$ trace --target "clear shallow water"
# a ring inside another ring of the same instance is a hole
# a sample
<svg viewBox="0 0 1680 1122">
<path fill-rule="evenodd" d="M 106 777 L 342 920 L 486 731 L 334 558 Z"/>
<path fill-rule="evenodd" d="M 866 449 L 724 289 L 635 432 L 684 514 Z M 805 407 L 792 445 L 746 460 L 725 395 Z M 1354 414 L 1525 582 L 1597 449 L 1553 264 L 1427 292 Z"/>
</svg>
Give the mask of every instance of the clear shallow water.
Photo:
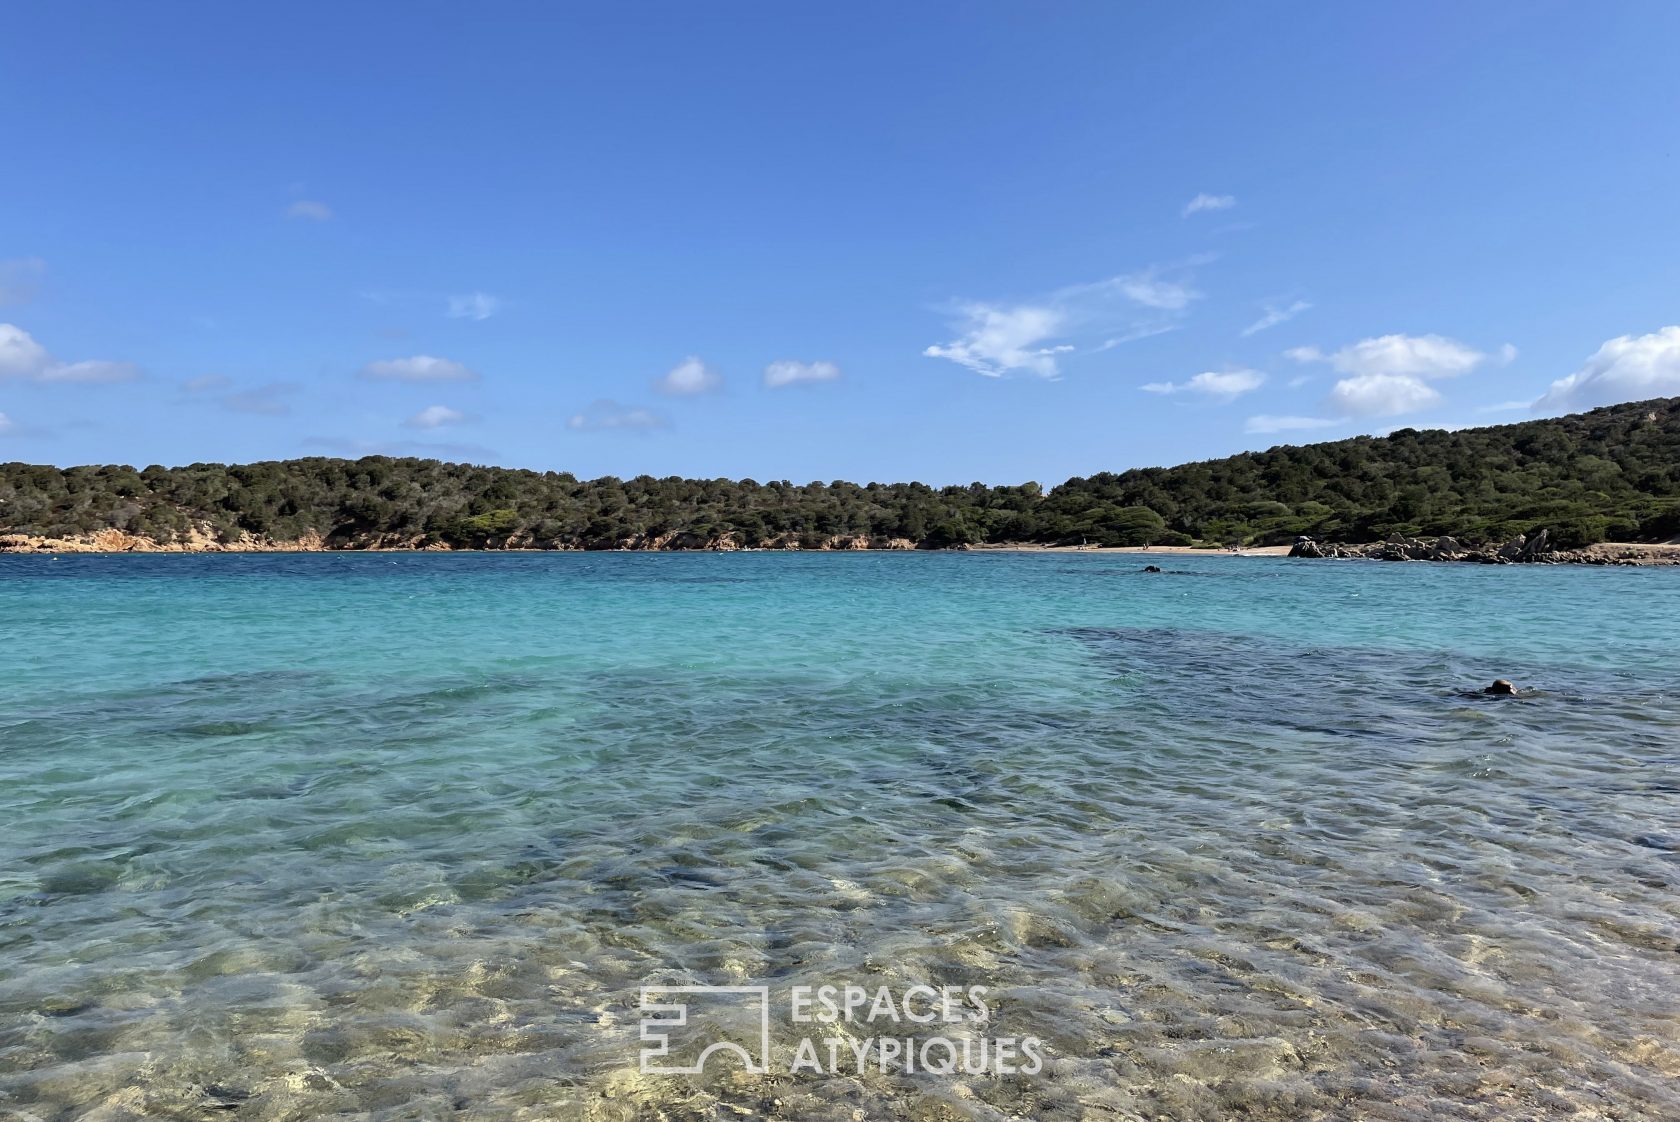
<svg viewBox="0 0 1680 1122">
<path fill-rule="evenodd" d="M 1680 572 L 1155 558 L 1174 573 L 1142 575 L 1143 558 L 1091 555 L 612 555 L 0 556 L 0 1118 L 456 1118 L 1367 1119 L 1680 1118 Z M 789 984 L 988 985 L 996 1034 L 1041 1036 L 1050 1060 L 1039 1077 L 639 1075 L 638 988 L 645 983 Z M 1544 689 L 1543 697 L 1499 702 L 1459 694 L 1499 675 Z"/>
</svg>

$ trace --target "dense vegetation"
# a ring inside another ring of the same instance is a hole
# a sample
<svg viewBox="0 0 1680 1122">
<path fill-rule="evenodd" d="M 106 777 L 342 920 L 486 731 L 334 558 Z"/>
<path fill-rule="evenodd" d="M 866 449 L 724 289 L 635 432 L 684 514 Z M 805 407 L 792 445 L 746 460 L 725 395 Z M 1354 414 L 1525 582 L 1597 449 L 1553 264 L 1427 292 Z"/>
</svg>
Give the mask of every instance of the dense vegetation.
<svg viewBox="0 0 1680 1122">
<path fill-rule="evenodd" d="M 1391 533 L 1452 534 L 1472 541 L 1500 539 L 1546 526 L 1566 544 L 1666 538 L 1680 532 L 1680 398 L 1600 409 L 1587 414 L 1456 432 L 1401 430 L 1392 434 L 1243 454 L 1220 460 L 1072 479 L 1045 494 L 1036 482 L 1016 486 L 768 482 L 655 478 L 579 480 L 569 475 L 375 456 L 356 460 L 317 458 L 227 466 L 201 463 L 179 468 L 0 466 L 0 532 L 61 537 L 114 528 L 167 543 L 196 530 L 229 542 L 251 534 L 282 542 L 317 533 L 337 546 L 417 545 L 611 548 L 625 543 L 697 547 L 728 537 L 738 543 L 819 545 L 838 536 L 901 539 L 932 547 L 1004 541 L 1128 543 L 1279 543 L 1302 533 L 1343 541 L 1373 541 Z"/>
</svg>

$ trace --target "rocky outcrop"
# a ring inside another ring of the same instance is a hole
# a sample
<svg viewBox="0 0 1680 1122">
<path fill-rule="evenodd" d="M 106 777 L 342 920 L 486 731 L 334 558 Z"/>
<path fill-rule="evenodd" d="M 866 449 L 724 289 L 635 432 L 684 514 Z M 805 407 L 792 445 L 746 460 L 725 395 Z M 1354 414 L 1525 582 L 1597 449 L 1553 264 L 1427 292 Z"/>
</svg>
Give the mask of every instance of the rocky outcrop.
<svg viewBox="0 0 1680 1122">
<path fill-rule="evenodd" d="M 183 536 L 167 543 L 109 528 L 72 538 L 54 538 L 17 534 L 0 534 L 0 552 L 53 554 L 68 553 L 407 551 L 451 551 L 451 545 L 427 540 L 424 535 L 348 534 L 326 538 L 314 532 L 294 540 L 276 540 L 247 533 L 230 541 L 221 541 L 206 527 L 196 527 Z M 511 550 L 550 551 L 560 550 L 679 551 L 803 550 L 824 551 L 910 550 L 929 547 L 909 539 L 862 535 L 813 536 L 790 533 L 750 541 L 737 531 L 713 536 L 680 530 L 652 535 L 639 535 L 621 539 L 573 540 L 552 544 L 538 544 L 525 532 L 485 542 L 483 548 L 494 551 Z"/>
<path fill-rule="evenodd" d="M 1627 565 L 1680 564 L 1680 551 L 1667 550 L 1659 546 L 1593 546 L 1581 549 L 1558 549 L 1548 530 L 1542 529 L 1531 537 L 1521 535 L 1503 544 L 1469 546 L 1450 536 L 1429 539 L 1392 535 L 1382 543 L 1350 544 L 1323 543 L 1304 537 L 1296 540 L 1289 557 L 1397 561 L 1450 561 L 1486 564 L 1564 564 Z"/>
<path fill-rule="evenodd" d="M 29 553 L 87 553 L 278 552 L 316 552 L 331 548 L 319 534 L 310 534 L 295 540 L 277 541 L 263 536 L 246 533 L 231 541 L 221 541 L 205 527 L 195 527 L 186 534 L 168 543 L 114 529 L 106 529 L 71 538 L 53 538 L 16 534 L 0 534 L 0 552 Z"/>
</svg>

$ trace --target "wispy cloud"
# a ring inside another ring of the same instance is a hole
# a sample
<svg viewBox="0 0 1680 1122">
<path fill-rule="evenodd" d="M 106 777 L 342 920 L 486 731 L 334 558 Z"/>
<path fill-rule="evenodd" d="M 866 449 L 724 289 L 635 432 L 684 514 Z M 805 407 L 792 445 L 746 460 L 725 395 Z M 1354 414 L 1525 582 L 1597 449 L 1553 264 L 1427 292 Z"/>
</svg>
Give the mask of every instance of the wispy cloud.
<svg viewBox="0 0 1680 1122">
<path fill-rule="evenodd" d="M 45 383 L 88 384 L 109 384 L 133 381 L 140 377 L 140 370 L 132 363 L 97 360 L 88 360 L 75 363 L 52 365 L 38 375 L 35 380 Z"/>
<path fill-rule="evenodd" d="M 1245 425 L 1245 432 L 1252 434 L 1271 434 L 1280 432 L 1319 429 L 1332 426 L 1340 423 L 1336 419 L 1307 416 L 1277 415 L 1263 415 L 1249 417 Z"/>
<path fill-rule="evenodd" d="M 136 380 L 140 375 L 139 369 L 131 363 L 99 360 L 86 360 L 74 363 L 63 363 L 56 359 L 27 332 L 13 324 L 0 323 L 0 379 L 15 379 L 47 384 L 107 384 Z"/>
<path fill-rule="evenodd" d="M 627 406 L 610 399 L 600 399 L 591 404 L 587 409 L 571 416 L 567 422 L 567 428 L 579 431 L 651 431 L 668 427 L 668 422 L 658 414 L 644 408 Z"/>
<path fill-rule="evenodd" d="M 447 312 L 448 318 L 467 319 L 482 321 L 489 319 L 500 310 L 501 302 L 499 298 L 487 293 L 476 291 L 472 293 L 448 296 Z"/>
<path fill-rule="evenodd" d="M 406 419 L 403 423 L 405 427 L 421 429 L 432 429 L 464 422 L 468 418 L 464 412 L 444 405 L 433 405 L 425 408 Z"/>
<path fill-rule="evenodd" d="M 333 210 L 326 203 L 315 200 L 297 200 L 290 204 L 286 209 L 285 213 L 288 218 L 320 222 L 330 221 L 334 216 Z"/>
<path fill-rule="evenodd" d="M 356 296 L 371 303 L 388 308 L 398 308 L 408 311 L 424 308 L 429 312 L 441 303 L 444 315 L 448 318 L 483 322 L 501 313 L 505 307 L 505 301 L 497 295 L 478 290 L 461 293 L 449 293 L 436 290 L 371 288 L 358 290 Z M 403 333 L 401 328 L 387 328 L 386 333 Z"/>
<path fill-rule="evenodd" d="M 285 398 L 299 390 L 297 383 L 285 382 L 274 382 L 225 395 L 217 399 L 217 404 L 226 411 L 261 416 L 281 416 L 290 414 L 291 409 Z"/>
<path fill-rule="evenodd" d="M 420 355 L 410 357 L 369 362 L 359 373 L 364 379 L 418 383 L 472 381 L 481 377 L 477 372 L 457 362 L 434 356 Z"/>
<path fill-rule="evenodd" d="M 1311 303 L 1301 300 L 1297 300 L 1287 306 L 1263 305 L 1264 314 L 1258 319 L 1242 330 L 1241 335 L 1247 337 L 1279 325 L 1292 319 L 1313 307 Z"/>
<path fill-rule="evenodd" d="M 1144 384 L 1140 387 L 1143 391 L 1159 394 L 1191 393 L 1227 402 L 1261 387 L 1265 381 L 1265 375 L 1257 371 L 1245 369 L 1223 372 L 1205 372 L 1197 374 L 1183 382 L 1160 382 Z"/>
<path fill-rule="evenodd" d="M 488 462 L 497 456 L 495 450 L 481 445 L 466 443 L 419 441 L 388 441 L 357 439 L 329 436 L 308 436 L 301 443 L 305 446 L 357 457 L 373 455 L 409 455 L 443 459 L 455 459 L 478 463 Z"/>
<path fill-rule="evenodd" d="M 1060 376 L 1060 359 L 1086 345 L 1094 352 L 1173 328 L 1201 293 L 1193 285 L 1192 268 L 1211 259 L 1205 257 L 1174 265 L 1158 266 L 1092 283 L 1065 287 L 1038 299 L 1017 303 L 969 302 L 956 305 L 954 327 L 959 334 L 949 342 L 925 347 L 924 356 L 947 359 L 988 378 L 1024 373 L 1051 380 Z"/>
<path fill-rule="evenodd" d="M 1177 330 L 1182 326 L 1177 323 L 1164 323 L 1135 328 L 1104 341 L 1084 353 L 1089 354 L 1101 353 L 1127 343 Z"/>
<path fill-rule="evenodd" d="M 1116 279 L 1120 291 L 1127 297 L 1142 307 L 1166 311 L 1183 311 L 1192 300 L 1199 298 L 1201 294 L 1185 282 L 1164 279 L 1152 271 Z"/>
<path fill-rule="evenodd" d="M 223 375 L 211 374 L 185 380 L 180 384 L 183 391 L 190 394 L 206 393 L 225 388 L 232 385 L 232 379 Z"/>
<path fill-rule="evenodd" d="M 692 396 L 713 392 L 722 388 L 724 380 L 720 373 L 703 362 L 699 357 L 690 354 L 654 383 L 654 387 L 657 392 L 670 396 Z"/>
<path fill-rule="evenodd" d="M 948 359 L 986 377 L 1001 377 L 1010 372 L 1025 371 L 1047 379 L 1059 376 L 1056 356 L 1076 349 L 1072 344 L 1048 345 L 1048 341 L 1062 334 L 1068 321 L 1064 312 L 1052 307 L 1021 305 L 1011 307 L 977 303 L 963 306 L 961 315 L 964 322 L 961 335 L 948 343 L 927 346 L 923 356 Z"/>
<path fill-rule="evenodd" d="M 18 427 L 14 421 L 5 413 L 0 413 L 0 436 L 16 431 Z"/>
<path fill-rule="evenodd" d="M 1579 370 L 1553 383 L 1546 394 L 1532 404 L 1537 409 L 1576 409 L 1680 394 L 1680 325 L 1671 325 L 1642 336 L 1624 335 L 1605 342 Z"/>
<path fill-rule="evenodd" d="M 38 291 L 40 279 L 45 273 L 45 261 L 36 257 L 0 260 L 0 305 L 25 303 L 34 299 Z"/>
<path fill-rule="evenodd" d="M 1182 217 L 1188 217 L 1197 213 L 1207 211 L 1219 211 L 1229 209 L 1236 205 L 1236 198 L 1231 195 L 1216 195 L 1205 193 L 1199 193 L 1182 208 Z"/>
<path fill-rule="evenodd" d="M 803 384 L 814 384 L 839 380 L 843 376 L 840 368 L 832 362 L 820 361 L 809 363 L 785 360 L 769 364 L 764 371 L 764 384 L 767 388 L 774 389 Z"/>
</svg>

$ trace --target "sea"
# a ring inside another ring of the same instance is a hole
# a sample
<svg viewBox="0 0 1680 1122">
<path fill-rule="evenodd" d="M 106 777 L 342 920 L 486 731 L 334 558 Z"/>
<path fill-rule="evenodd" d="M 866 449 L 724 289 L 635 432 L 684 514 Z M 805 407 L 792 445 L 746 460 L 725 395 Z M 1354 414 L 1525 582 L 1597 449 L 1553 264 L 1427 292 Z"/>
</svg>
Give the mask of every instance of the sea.
<svg viewBox="0 0 1680 1122">
<path fill-rule="evenodd" d="M 0 557 L 0 1119 L 915 1120 L 1368 1120 L 1680 1119 L 1680 569 L 1446 565 L 1100 552 L 123 554 Z M 1518 684 L 1516 698 L 1479 693 L 1495 677 Z"/>
</svg>

